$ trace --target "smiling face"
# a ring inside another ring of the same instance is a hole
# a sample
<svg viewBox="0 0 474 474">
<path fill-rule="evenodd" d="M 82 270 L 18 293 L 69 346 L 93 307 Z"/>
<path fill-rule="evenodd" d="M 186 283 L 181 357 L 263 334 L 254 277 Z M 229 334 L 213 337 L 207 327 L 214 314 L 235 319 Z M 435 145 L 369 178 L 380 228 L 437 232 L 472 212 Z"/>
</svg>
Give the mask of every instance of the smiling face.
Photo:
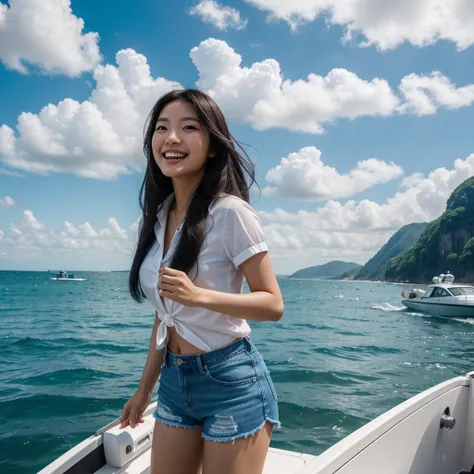
<svg viewBox="0 0 474 474">
<path fill-rule="evenodd" d="M 164 175 L 173 179 L 184 178 L 188 179 L 194 177 L 199 178 L 203 175 L 206 163 L 209 157 L 209 145 L 210 141 L 209 134 L 200 123 L 194 107 L 189 102 L 182 100 L 176 100 L 165 106 L 158 117 L 152 141 L 153 154 L 156 163 Z"/>
</svg>

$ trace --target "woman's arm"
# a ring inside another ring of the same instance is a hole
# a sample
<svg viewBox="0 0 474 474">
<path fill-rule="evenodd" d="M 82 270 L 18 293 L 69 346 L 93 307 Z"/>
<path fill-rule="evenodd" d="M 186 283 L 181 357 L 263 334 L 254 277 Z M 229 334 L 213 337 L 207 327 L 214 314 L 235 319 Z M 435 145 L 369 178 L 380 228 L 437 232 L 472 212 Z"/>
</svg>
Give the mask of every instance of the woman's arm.
<svg viewBox="0 0 474 474">
<path fill-rule="evenodd" d="M 156 313 L 155 315 L 155 321 L 153 327 L 149 346 L 147 359 L 143 371 L 139 386 L 139 389 L 147 393 L 151 393 L 152 392 L 160 374 L 164 351 L 163 349 L 159 350 L 155 349 L 156 343 L 156 334 L 160 321 Z"/>
<path fill-rule="evenodd" d="M 193 284 L 185 273 L 170 268 L 160 269 L 161 275 L 159 285 L 160 295 L 176 301 L 187 306 L 198 306 L 217 312 L 248 320 L 262 321 L 267 320 L 276 321 L 281 318 L 284 310 L 283 298 L 269 257 L 266 251 L 253 256 L 240 265 L 249 286 L 251 293 L 228 293 L 205 289 L 197 287 Z"/>
<path fill-rule="evenodd" d="M 283 301 L 279 286 L 267 252 L 253 256 L 239 266 L 244 274 L 251 293 L 228 293 L 205 289 L 200 289 L 200 296 L 199 301 L 196 305 L 213 311 L 248 320 L 261 321 L 268 320 L 277 321 L 282 317 L 284 309 Z"/>
<path fill-rule="evenodd" d="M 164 350 L 156 350 L 156 334 L 159 323 L 158 317 L 156 317 L 152 332 L 146 363 L 142 375 L 139 388 L 129 401 L 124 405 L 120 422 L 120 428 L 122 429 L 128 426 L 134 428 L 139 424 L 143 422 L 143 416 L 146 409 L 150 402 L 152 396 L 152 392 L 160 373 Z"/>
</svg>

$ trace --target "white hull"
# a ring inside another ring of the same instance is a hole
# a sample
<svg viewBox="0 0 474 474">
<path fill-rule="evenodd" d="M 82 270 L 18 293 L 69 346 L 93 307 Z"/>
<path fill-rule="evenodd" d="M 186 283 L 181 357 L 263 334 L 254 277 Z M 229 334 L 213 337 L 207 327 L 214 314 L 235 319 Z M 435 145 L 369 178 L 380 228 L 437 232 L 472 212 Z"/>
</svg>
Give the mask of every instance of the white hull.
<svg viewBox="0 0 474 474">
<path fill-rule="evenodd" d="M 406 299 L 401 301 L 404 306 L 416 312 L 424 312 L 438 316 L 451 317 L 474 318 L 474 304 L 463 304 L 457 303 L 449 304 L 445 304 L 434 302 L 425 302 L 419 299 Z"/>
<path fill-rule="evenodd" d="M 462 377 L 458 377 L 438 385 L 410 399 L 385 413 L 339 442 L 317 457 L 270 448 L 263 474 L 454 474 L 470 471 L 474 464 L 474 372 Z M 38 474 L 63 474 L 73 466 L 82 474 L 149 474 L 151 433 L 137 435 L 129 427 L 125 431 L 136 439 L 131 443 L 134 447 L 141 446 L 135 458 L 130 457 L 122 467 L 115 467 L 105 462 L 104 433 L 108 433 L 106 442 L 110 459 L 117 444 L 119 429 L 112 425 L 107 427 L 69 451 Z M 440 428 L 440 421 L 447 408 L 456 422 L 452 429 Z M 155 407 L 153 403 L 145 412 L 145 420 L 153 427 L 152 413 Z"/>
</svg>

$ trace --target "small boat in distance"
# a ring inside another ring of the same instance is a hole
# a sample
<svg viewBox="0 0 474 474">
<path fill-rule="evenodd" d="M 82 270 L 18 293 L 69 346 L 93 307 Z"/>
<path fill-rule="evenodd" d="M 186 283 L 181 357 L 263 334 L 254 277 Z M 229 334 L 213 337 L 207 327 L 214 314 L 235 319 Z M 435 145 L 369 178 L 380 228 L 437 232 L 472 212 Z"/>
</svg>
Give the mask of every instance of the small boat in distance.
<svg viewBox="0 0 474 474">
<path fill-rule="evenodd" d="M 474 318 L 474 286 L 470 285 L 466 285 L 454 284 L 454 276 L 448 272 L 447 274 L 442 274 L 433 278 L 433 285 L 429 286 L 426 291 L 416 288 L 412 289 L 407 297 L 405 290 L 402 291 L 402 304 L 409 309 L 419 312 L 424 312 L 438 316 Z"/>
<path fill-rule="evenodd" d="M 79 277 L 72 274 L 68 274 L 68 273 L 62 270 L 55 274 L 55 277 L 51 277 L 50 279 L 54 281 L 86 281 L 86 278 Z"/>
</svg>

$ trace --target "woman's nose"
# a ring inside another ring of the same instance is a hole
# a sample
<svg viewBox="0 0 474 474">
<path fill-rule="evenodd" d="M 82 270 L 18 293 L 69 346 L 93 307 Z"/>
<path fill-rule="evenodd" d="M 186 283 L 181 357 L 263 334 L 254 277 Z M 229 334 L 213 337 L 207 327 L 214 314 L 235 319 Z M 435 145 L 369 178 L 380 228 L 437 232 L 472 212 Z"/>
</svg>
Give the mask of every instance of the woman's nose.
<svg viewBox="0 0 474 474">
<path fill-rule="evenodd" d="M 176 133 L 173 131 L 171 131 L 166 138 L 165 142 L 168 144 L 179 143 L 180 143 L 180 140 Z"/>
</svg>

